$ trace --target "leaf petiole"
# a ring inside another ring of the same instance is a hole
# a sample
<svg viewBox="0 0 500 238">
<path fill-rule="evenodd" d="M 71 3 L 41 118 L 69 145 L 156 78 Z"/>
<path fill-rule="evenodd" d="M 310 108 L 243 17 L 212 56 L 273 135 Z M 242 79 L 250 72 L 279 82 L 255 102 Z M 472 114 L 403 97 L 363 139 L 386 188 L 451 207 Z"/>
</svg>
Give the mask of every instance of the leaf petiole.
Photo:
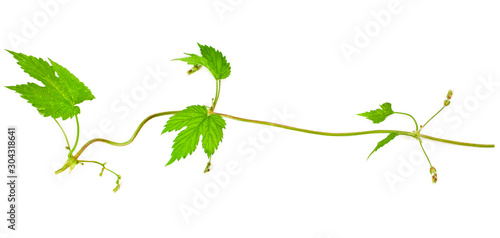
<svg viewBox="0 0 500 238">
<path fill-rule="evenodd" d="M 78 117 L 76 114 L 75 116 L 77 128 L 77 133 L 74 146 L 73 147 L 70 152 L 71 156 L 72 155 L 78 144 L 79 138 L 80 129 Z"/>
<path fill-rule="evenodd" d="M 417 131 L 419 130 L 417 121 L 415 119 L 413 116 L 407 113 L 399 112 L 395 112 L 393 113 L 398 114 L 405 115 L 411 117 L 415 124 L 416 128 L 415 132 L 416 131 Z"/>
<path fill-rule="evenodd" d="M 53 118 L 54 120 L 57 124 L 63 133 L 67 144 L 67 147 L 66 147 L 70 152 L 71 150 L 71 148 L 66 134 L 64 130 L 60 124 L 57 120 L 58 119 Z"/>
</svg>

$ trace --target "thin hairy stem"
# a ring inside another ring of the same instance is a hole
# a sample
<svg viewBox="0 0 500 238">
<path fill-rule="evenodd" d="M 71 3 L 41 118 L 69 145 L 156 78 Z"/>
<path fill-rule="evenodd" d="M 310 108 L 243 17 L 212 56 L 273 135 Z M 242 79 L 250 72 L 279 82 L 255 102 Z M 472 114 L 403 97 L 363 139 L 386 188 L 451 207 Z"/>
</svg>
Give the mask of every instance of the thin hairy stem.
<svg viewBox="0 0 500 238">
<path fill-rule="evenodd" d="M 144 125 L 145 124 L 150 120 L 157 117 L 174 114 L 180 111 L 166 111 L 168 112 L 164 112 L 153 114 L 144 119 L 139 125 L 135 131 L 130 139 L 124 142 L 118 143 L 120 142 L 115 142 L 105 139 L 98 138 L 90 140 L 85 144 L 82 147 L 76 154 L 74 157 L 77 159 L 90 144 L 97 142 L 101 142 L 109 144 L 115 146 L 125 146 L 133 142 L 136 137 Z"/>
<path fill-rule="evenodd" d="M 440 142 L 464 146 L 487 148 L 494 148 L 494 144 L 481 144 L 461 142 L 450 140 L 438 138 L 413 132 L 404 131 L 396 130 L 374 130 L 354 132 L 337 133 L 317 131 L 293 127 L 276 123 L 242 118 L 220 113 L 214 113 L 223 117 L 228 118 L 239 121 L 264 125 L 272 126 L 294 131 L 325 136 L 352 136 L 372 134 L 391 133 L 396 133 L 399 135 L 403 135 L 415 138 L 419 139 L 419 137 Z M 168 111 L 166 112 L 158 113 L 151 115 L 142 121 L 138 127 L 135 131 L 130 139 L 124 142 L 115 142 L 105 139 L 99 138 L 93 139 L 87 142 L 78 152 L 74 157 L 78 158 L 88 146 L 96 142 L 100 142 L 109 144 L 115 146 L 125 146 L 131 143 L 135 138 L 146 122 L 156 117 L 164 116 L 174 114 L 180 111 Z"/>
<path fill-rule="evenodd" d="M 416 127 L 416 130 L 414 131 L 418 131 L 419 130 L 417 121 L 415 119 L 413 116 L 407 113 L 399 112 L 395 112 L 393 113 L 405 115 L 411 117 L 411 118 L 414 122 Z"/>
<path fill-rule="evenodd" d="M 64 135 L 67 145 L 67 149 L 71 151 L 71 147 L 70 146 L 69 141 L 66 134 L 64 130 L 58 121 L 54 118 L 54 120 L 57 124 L 61 130 Z"/>
<path fill-rule="evenodd" d="M 420 129 L 421 130 L 436 116 L 447 106 L 444 106 L 436 113 L 423 125 L 422 126 Z"/>
<path fill-rule="evenodd" d="M 326 136 L 353 136 L 371 134 L 390 133 L 394 132 L 400 135 L 404 135 L 412 137 L 416 137 L 416 133 L 404 131 L 394 130 L 372 130 L 368 131 L 350 132 L 341 133 L 327 132 L 311 130 L 294 127 L 276 123 L 256 120 L 242 118 L 229 115 L 220 113 L 214 113 L 224 117 L 229 118 L 235 120 L 252 123 L 271 126 L 277 127 L 290 130 L 311 134 Z"/>
<path fill-rule="evenodd" d="M 215 113 L 221 116 L 236 120 L 246 122 L 271 126 L 307 133 L 328 136 L 353 136 L 369 134 L 389 133 L 393 132 L 399 135 L 403 135 L 412 137 L 417 138 L 419 137 L 441 142 L 446 143 L 464 146 L 476 147 L 487 148 L 494 148 L 494 144 L 481 144 L 460 142 L 451 140 L 443 139 L 421 134 L 417 134 L 413 132 L 402 131 L 394 130 L 375 130 L 355 132 L 335 133 L 316 131 L 298 128 L 284 125 L 276 123 L 254 120 L 237 117 L 220 113 Z"/>
</svg>

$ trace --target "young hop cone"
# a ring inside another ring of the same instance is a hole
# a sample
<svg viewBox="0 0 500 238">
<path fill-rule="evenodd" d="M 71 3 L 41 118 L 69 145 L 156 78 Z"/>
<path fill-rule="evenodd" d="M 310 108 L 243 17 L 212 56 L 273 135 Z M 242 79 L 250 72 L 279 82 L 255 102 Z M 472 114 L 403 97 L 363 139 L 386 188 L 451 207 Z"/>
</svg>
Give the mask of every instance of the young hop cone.
<svg viewBox="0 0 500 238">
<path fill-rule="evenodd" d="M 435 167 L 431 166 L 433 167 L 430 167 L 430 170 L 429 170 L 432 176 L 432 182 L 435 184 L 437 181 L 437 173 Z"/>
<path fill-rule="evenodd" d="M 436 173 L 432 175 L 432 182 L 435 184 L 437 181 L 437 174 Z"/>
<path fill-rule="evenodd" d="M 430 172 L 431 174 L 435 174 L 436 172 L 436 171 L 435 167 L 430 167 Z"/>
<path fill-rule="evenodd" d="M 453 91 L 451 90 L 449 90 L 446 97 L 447 99 L 444 100 L 444 106 L 448 106 L 450 105 L 450 101 L 452 97 L 453 93 Z"/>
<path fill-rule="evenodd" d="M 447 99 L 450 100 L 452 98 L 453 92 L 452 90 L 449 90 L 447 95 Z"/>
</svg>

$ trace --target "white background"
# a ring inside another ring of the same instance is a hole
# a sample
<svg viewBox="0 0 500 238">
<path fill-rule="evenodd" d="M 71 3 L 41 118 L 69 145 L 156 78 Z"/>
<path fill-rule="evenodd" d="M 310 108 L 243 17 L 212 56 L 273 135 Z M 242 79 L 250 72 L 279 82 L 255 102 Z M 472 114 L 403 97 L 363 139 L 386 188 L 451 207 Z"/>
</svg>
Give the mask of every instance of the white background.
<svg viewBox="0 0 500 238">
<path fill-rule="evenodd" d="M 91 89 L 97 99 L 81 103 L 81 144 L 98 135 L 118 142 L 127 140 L 141 120 L 153 113 L 181 109 L 194 104 L 209 105 L 215 89 L 214 81 L 206 69 L 188 77 L 185 73 L 189 68 L 185 63 L 170 60 L 187 53 L 198 53 L 197 42 L 213 46 L 224 53 L 232 66 L 232 75 L 223 81 L 217 112 L 254 119 L 275 121 L 309 129 L 337 132 L 382 129 L 414 130 L 412 120 L 401 115 L 392 116 L 378 126 L 356 115 L 390 101 L 394 110 L 410 113 L 422 124 L 440 108 L 449 88 L 455 92 L 450 106 L 421 132 L 466 142 L 499 144 L 500 62 L 499 5 L 494 1 L 459 2 L 455 1 L 246 1 L 242 0 L 176 1 L 40 1 L 4 1 L 0 4 L 1 48 L 52 59 L 67 68 Z M 223 141 L 213 158 L 214 167 L 209 174 L 202 173 L 207 160 L 202 150 L 165 168 L 175 134 L 159 135 L 168 117 L 151 120 L 130 146 L 120 148 L 95 143 L 80 158 L 104 162 L 124 177 L 121 189 L 113 194 L 115 178 L 110 172 L 99 178 L 100 167 L 91 163 L 76 167 L 72 173 L 53 174 L 66 160 L 65 141 L 53 119 L 40 117 L 38 112 L 12 91 L 0 87 L 1 132 L 11 125 L 18 127 L 19 190 L 18 231 L 7 232 L 4 215 L 0 215 L 2 237 L 364 237 L 498 237 L 500 218 L 500 163 L 498 149 L 470 148 L 434 142 L 424 143 L 439 176 L 438 184 L 432 184 L 428 166 L 415 139 L 400 136 L 374 154 L 367 163 L 366 157 L 385 135 L 371 135 L 343 138 L 324 137 L 228 120 Z M 3 52 L 0 56 L 1 87 L 34 81 L 20 69 L 10 54 Z M 75 136 L 75 120 L 63 122 L 72 144 Z M 7 186 L 1 185 L 1 212 L 7 209 Z M 356 53 L 346 56 L 342 49 L 348 45 L 356 48 Z M 161 82 L 151 80 L 151 71 L 161 72 Z M 4 134 L 0 152 L 6 155 L 6 138 Z M 293 114 L 277 121 L 277 114 Z M 6 162 L 0 174 L 5 178 Z M 217 184 L 217 177 L 226 179 Z M 236 165 L 236 171 L 226 169 Z"/>
</svg>

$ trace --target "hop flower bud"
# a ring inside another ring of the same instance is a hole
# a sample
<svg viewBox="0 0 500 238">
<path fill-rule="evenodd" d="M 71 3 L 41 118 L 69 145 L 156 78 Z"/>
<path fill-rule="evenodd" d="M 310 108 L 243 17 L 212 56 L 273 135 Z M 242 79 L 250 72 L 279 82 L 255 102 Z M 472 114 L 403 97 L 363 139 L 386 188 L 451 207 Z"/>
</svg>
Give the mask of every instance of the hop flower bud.
<svg viewBox="0 0 500 238">
<path fill-rule="evenodd" d="M 435 174 L 436 172 L 436 171 L 435 167 L 431 166 L 433 167 L 430 167 L 430 172 L 431 174 Z"/>
<path fill-rule="evenodd" d="M 120 185 L 117 181 L 117 185 L 116 186 L 113 190 L 113 192 L 117 193 L 116 192 L 120 189 Z"/>
<path fill-rule="evenodd" d="M 450 105 L 450 101 L 448 99 L 444 101 L 444 106 L 446 106 Z"/>
<path fill-rule="evenodd" d="M 189 70 L 188 70 L 187 74 L 190 75 L 198 71 L 202 66 L 203 65 L 195 65 Z"/>
<path fill-rule="evenodd" d="M 211 168 L 211 164 L 212 165 L 210 161 L 207 163 L 205 170 L 204 171 L 204 173 L 205 173 L 209 172 Z"/>
<path fill-rule="evenodd" d="M 452 98 L 453 92 L 452 90 L 449 90 L 447 95 L 447 99 L 450 100 Z"/>
<path fill-rule="evenodd" d="M 115 188 L 114 187 L 113 192 L 115 192 L 115 193 L 119 190 L 121 185 L 120 186 L 120 182 L 121 176 L 119 175 L 117 175 L 117 179 L 116 184 L 117 184 Z"/>
<path fill-rule="evenodd" d="M 437 181 L 437 173 L 434 173 L 432 176 L 432 182 L 435 184 Z"/>
</svg>

